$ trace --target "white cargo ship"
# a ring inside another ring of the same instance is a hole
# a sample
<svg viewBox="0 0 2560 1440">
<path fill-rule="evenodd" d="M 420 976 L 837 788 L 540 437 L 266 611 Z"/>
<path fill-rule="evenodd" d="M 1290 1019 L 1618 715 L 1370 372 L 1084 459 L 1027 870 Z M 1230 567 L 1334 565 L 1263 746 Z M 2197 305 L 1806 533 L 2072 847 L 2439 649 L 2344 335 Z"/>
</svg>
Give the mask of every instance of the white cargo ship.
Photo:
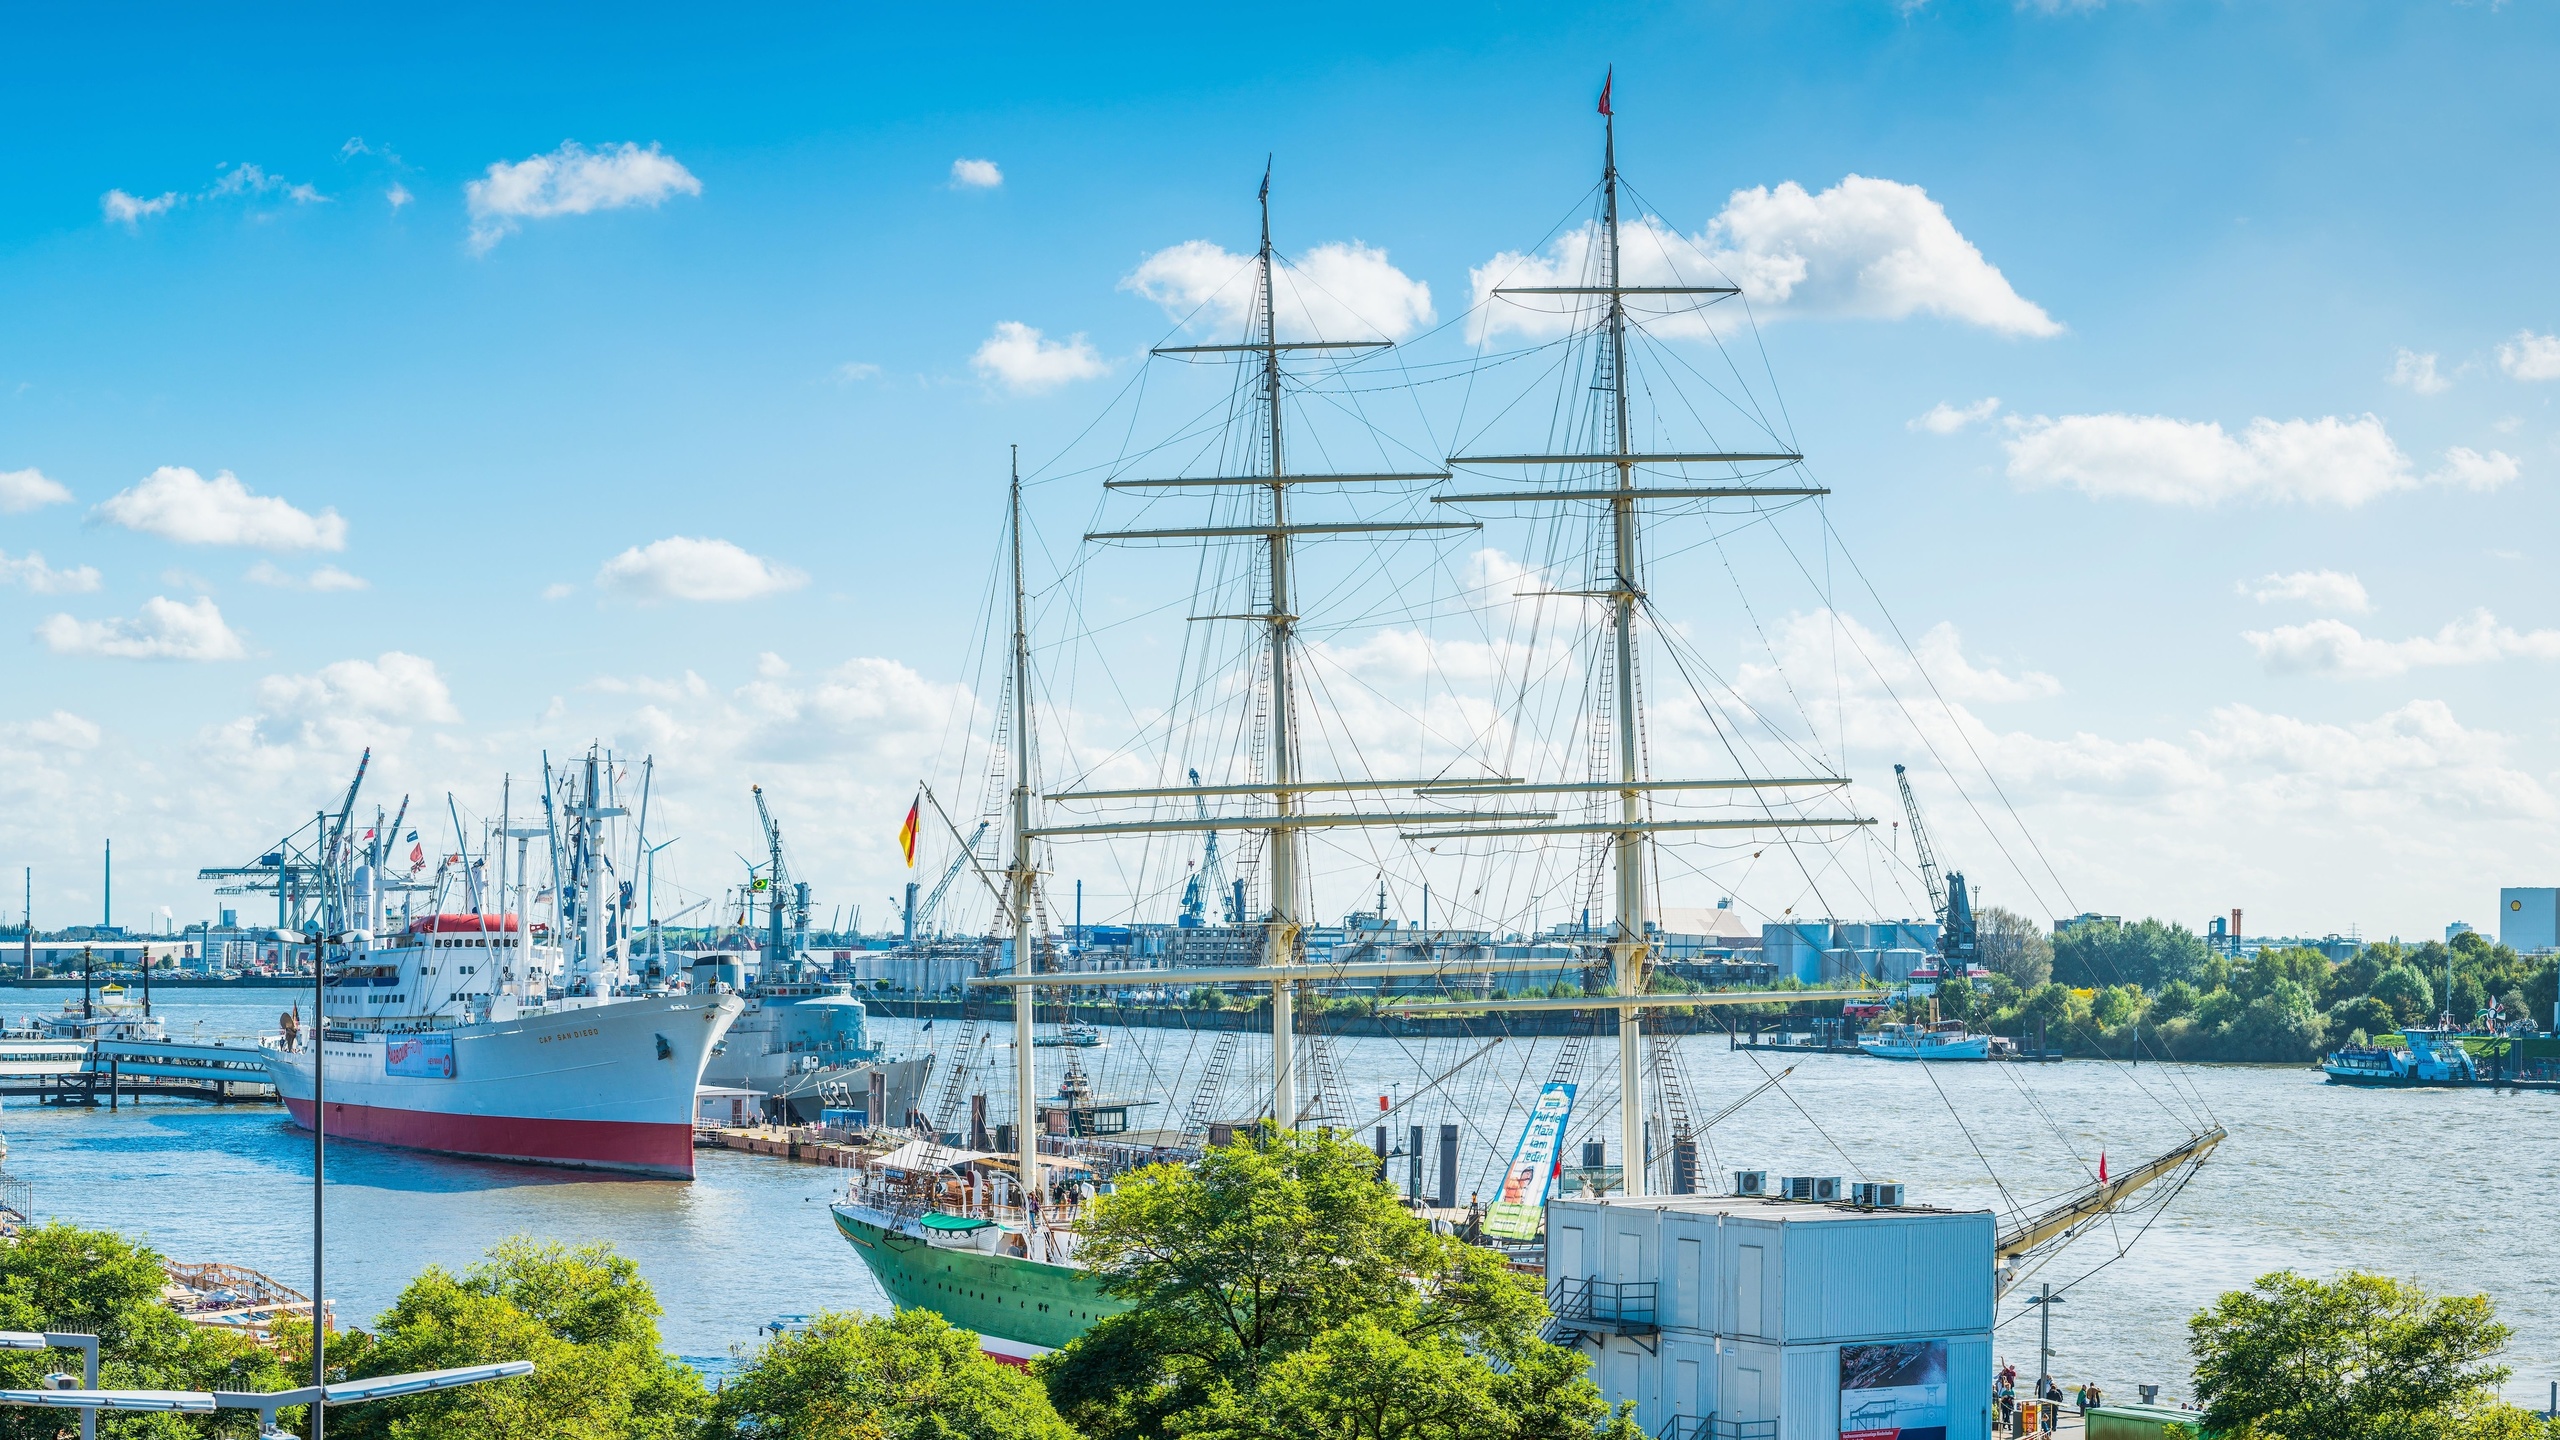
<svg viewBox="0 0 2560 1440">
<path fill-rule="evenodd" d="M 331 966 L 317 1035 L 328 1133 L 334 1137 L 475 1157 L 588 1167 L 679 1178 L 693 1175 L 692 1118 L 704 1066 L 743 1007 L 736 995 L 643 993 L 629 964 L 627 927 L 618 922 L 630 892 L 614 880 L 601 826 L 624 812 L 600 793 L 599 760 L 588 757 L 583 786 L 570 786 L 564 826 L 502 831 L 519 838 L 511 888 L 503 845 L 493 886 L 484 867 L 471 867 L 457 887 L 466 909 L 386 925 L 379 891 L 365 886 L 348 909 L 373 923 L 353 932 L 347 958 Z M 295 1123 L 313 1124 L 313 1035 L 289 1014 L 260 1053 Z M 526 839 L 538 833 L 552 840 L 554 932 L 570 944 L 537 943 L 537 927 L 529 925 Z"/>
</svg>

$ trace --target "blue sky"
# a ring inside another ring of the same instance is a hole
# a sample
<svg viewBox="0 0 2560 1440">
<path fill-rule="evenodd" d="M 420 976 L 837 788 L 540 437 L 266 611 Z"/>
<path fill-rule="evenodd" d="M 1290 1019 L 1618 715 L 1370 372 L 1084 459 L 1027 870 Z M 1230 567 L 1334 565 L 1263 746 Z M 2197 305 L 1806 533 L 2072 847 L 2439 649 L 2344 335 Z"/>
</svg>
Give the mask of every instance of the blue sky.
<svg viewBox="0 0 2560 1440">
<path fill-rule="evenodd" d="M 1125 283 L 1151 256 L 1190 241 L 1252 245 L 1252 187 L 1273 155 L 1278 242 L 1294 256 L 1356 240 L 1428 292 L 1435 323 L 1462 315 L 1471 268 L 1536 247 L 1592 184 L 1592 98 L 1614 65 L 1623 164 L 1652 209 L 1681 235 L 1720 234 L 1761 258 L 1811 255 L 1794 307 L 1765 295 L 1762 341 L 1831 516 L 1885 605 L 1771 591 L 1760 619 L 1921 641 L 1956 717 L 2054 865 L 2021 879 L 1948 787 L 1923 787 L 1995 902 L 2179 916 L 2250 908 L 2250 928 L 2433 934 L 2449 919 L 2487 924 L 2496 886 L 2559 878 L 2560 736 L 2543 703 L 2560 636 L 2545 571 L 2559 462 L 2560 302 L 2549 276 L 2555 21 L 2539 6 L 2226 4 L 1300 8 L 1274 24 L 1163 9 L 1106 26 L 1048 10 L 442 11 L 431 24 L 272 8 L 251 22 L 92 6 L 13 20 L 12 120 L 0 140 L 0 864 L 34 866 L 46 924 L 91 918 L 96 848 L 118 844 L 118 919 L 208 912 L 196 867 L 241 855 L 325 800 L 366 742 L 385 788 L 494 805 L 496 776 L 596 737 L 660 755 L 687 884 L 718 885 L 747 843 L 749 779 L 780 800 L 824 907 L 877 900 L 904 878 L 888 835 L 916 776 L 949 756 L 1010 444 L 1050 472 L 1173 326 Z M 1736 191 L 1800 185 L 1816 202 L 1852 175 L 1978 250 L 1980 269 L 1923 266 L 1892 298 L 1856 267 L 1891 255 L 1898 222 L 1809 204 L 1751 252 Z M 1912 753 L 1875 697 L 1838 688 L 1824 728 L 1863 781 Z M 1062 479 L 1033 491 L 1042 537 L 1063 557 L 1096 509 L 1092 486 Z M 1748 663 L 1750 645 L 1714 594 L 1665 578 L 1708 654 Z"/>
</svg>

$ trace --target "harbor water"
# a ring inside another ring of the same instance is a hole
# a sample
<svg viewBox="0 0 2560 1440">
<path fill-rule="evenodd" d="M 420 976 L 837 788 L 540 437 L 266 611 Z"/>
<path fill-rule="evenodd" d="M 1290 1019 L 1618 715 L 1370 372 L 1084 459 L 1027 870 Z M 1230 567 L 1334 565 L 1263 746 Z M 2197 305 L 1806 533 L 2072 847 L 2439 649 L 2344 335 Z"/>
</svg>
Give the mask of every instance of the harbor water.
<svg viewBox="0 0 2560 1440">
<path fill-rule="evenodd" d="M 2114 1172 L 2180 1142 L 2204 1116 L 2230 1137 L 2173 1204 L 2100 1224 L 2012 1292 L 1997 1339 L 2001 1357 L 2034 1374 L 2034 1311 L 2014 1303 L 2046 1281 L 2065 1293 L 2054 1317 L 2055 1373 L 2128 1393 L 2139 1382 L 2186 1394 L 2186 1319 L 2216 1296 L 2270 1270 L 2374 1270 L 2445 1291 L 2487 1291 L 2513 1330 L 2511 1398 L 2538 1404 L 2560 1372 L 2560 1246 L 2548 1222 L 2548 1158 L 2560 1152 L 2560 1095 L 2326 1087 L 2308 1067 L 2132 1067 L 2100 1063 L 1912 1065 L 1841 1056 L 1734 1053 L 1717 1037 L 1680 1041 L 1692 1114 L 1707 1116 L 1790 1063 L 1795 1073 L 1715 1126 L 1702 1166 L 1717 1187 L 1736 1169 L 1904 1182 L 1912 1203 L 2009 1211 L 2087 1184 L 2102 1147 Z M 882 1293 L 832 1229 L 825 1208 L 838 1172 L 721 1150 L 703 1151 L 693 1183 L 603 1178 L 560 1169 L 462 1161 L 348 1143 L 330 1148 L 330 1288 L 342 1323 L 369 1324 L 425 1266 L 464 1267 L 508 1235 L 610 1243 L 635 1260 L 662 1300 L 667 1346 L 711 1368 L 754 1345 L 759 1327 L 776 1315 L 884 1308 Z M 299 1289 L 309 1283 L 309 1142 L 276 1108 L 159 1101 L 118 1111 L 45 1108 L 21 1099 L 5 1111 L 10 1171 L 30 1184 L 36 1214 L 135 1233 L 174 1258 L 247 1264 Z M 1563 1041 L 1512 1039 L 1389 1121 L 1399 1146 L 1407 1123 L 1462 1125 L 1461 1192 L 1492 1189 L 1513 1137 L 1497 1124 L 1534 1093 Z M 1109 1028 L 1109 1046 L 1076 1054 L 1102 1094 L 1178 1097 L 1132 1123 L 1171 1124 L 1216 1039 L 1183 1030 Z M 1332 1041 L 1355 1116 L 1415 1089 L 1483 1041 L 1347 1039 Z M 272 1028 L 291 991 L 167 992 L 156 1006 L 178 1038 L 246 1037 Z M 874 1018 L 873 1032 L 893 1048 L 931 1046 L 920 1022 Z M 10 1017 L 59 1005 L 59 992 L 0 993 Z M 1260 1066 L 1267 1042 L 1247 1037 L 1235 1059 L 1240 1075 Z M 1585 1065 L 1585 1105 L 1613 1103 L 1591 1079 L 1606 1045 Z M 1065 1064 L 1064 1051 L 1041 1051 L 1044 1076 Z M 1011 1061 L 992 1044 L 980 1051 L 998 1069 Z"/>
</svg>

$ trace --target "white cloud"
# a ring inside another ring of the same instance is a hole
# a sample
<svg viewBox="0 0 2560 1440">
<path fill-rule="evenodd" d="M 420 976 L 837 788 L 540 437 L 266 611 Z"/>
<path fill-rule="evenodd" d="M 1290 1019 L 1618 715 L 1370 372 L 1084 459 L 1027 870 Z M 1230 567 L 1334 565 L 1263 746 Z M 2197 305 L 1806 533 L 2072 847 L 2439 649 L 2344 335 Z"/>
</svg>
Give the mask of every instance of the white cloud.
<svg viewBox="0 0 2560 1440">
<path fill-rule="evenodd" d="M 863 362 L 847 362 L 838 366 L 833 373 L 838 381 L 850 384 L 876 378 L 882 373 L 882 367 L 875 363 Z"/>
<path fill-rule="evenodd" d="M 1796 316 L 1886 319 L 1931 315 L 2018 336 L 2051 337 L 2063 329 L 2042 308 L 2020 296 L 1920 186 L 1853 175 L 1815 195 L 1794 182 L 1736 191 L 1700 236 L 1684 236 L 1653 216 L 1622 226 L 1621 269 L 1626 283 L 1646 285 L 1738 284 L 1762 319 Z M 1513 330 L 1534 336 L 1561 333 L 1580 321 L 1575 301 L 1564 297 L 1492 298 L 1495 288 L 1595 284 L 1600 229 L 1594 221 L 1563 235 L 1541 257 L 1506 251 L 1471 272 L 1480 335 Z M 1718 313 L 1682 302 L 1646 324 L 1655 334 L 1705 334 Z"/>
<path fill-rule="evenodd" d="M 305 575 L 297 575 L 263 559 L 252 566 L 245 576 L 251 582 L 276 588 L 303 589 L 320 592 L 356 591 L 369 588 L 369 582 L 336 566 L 324 565 Z"/>
<path fill-rule="evenodd" d="M 2528 330 L 2520 330 L 2514 338 L 2498 346 L 2497 355 L 2501 368 L 2513 379 L 2528 381 L 2560 379 L 2560 335 L 2541 335 Z"/>
<path fill-rule="evenodd" d="M 111 189 L 101 197 L 102 214 L 108 223 L 120 223 L 133 228 L 140 221 L 166 212 L 182 202 L 182 196 L 173 191 L 149 198 L 138 197 L 118 189 Z"/>
<path fill-rule="evenodd" d="M 547 601 L 554 601 L 568 597 L 575 592 L 576 586 L 566 582 L 555 582 L 545 587 L 540 596 Z"/>
<path fill-rule="evenodd" d="M 804 573 L 750 553 L 726 540 L 677 536 L 628 549 L 605 563 L 596 577 L 599 588 L 640 600 L 741 601 L 798 589 L 808 581 Z"/>
<path fill-rule="evenodd" d="M 2321 609 L 2361 613 L 2372 609 L 2366 589 L 2356 575 L 2323 569 L 2266 575 L 2254 584 L 2242 581 L 2237 587 L 2239 591 L 2262 604 L 2281 601 L 2303 603 Z"/>
<path fill-rule="evenodd" d="M 225 470 L 209 481 L 190 468 L 163 466 L 135 486 L 114 495 L 97 507 L 98 514 L 124 527 L 187 544 L 245 546 L 277 551 L 344 548 L 348 525 L 332 508 L 312 515 L 277 497 L 253 495 L 233 474 Z"/>
<path fill-rule="evenodd" d="M 1321 244 L 1295 261 L 1275 267 L 1274 302 L 1283 339 L 1401 339 L 1432 322 L 1434 315 L 1428 285 L 1393 266 L 1385 250 L 1354 241 Z M 1221 332 L 1240 331 L 1258 310 L 1258 266 L 1253 255 L 1236 255 L 1211 242 L 1196 239 L 1153 253 L 1119 283 L 1121 288 L 1155 301 L 1175 320 L 1204 323 Z"/>
<path fill-rule="evenodd" d="M 2514 478 L 2520 469 L 2514 458 L 2492 450 L 2486 456 L 2459 446 L 2447 452 L 2443 468 L 2420 477 L 2375 415 L 2288 420 L 2254 419 L 2236 438 L 2215 422 L 2191 422 L 2164 417 L 2111 413 L 2013 419 L 2006 473 L 2025 486 L 2068 486 L 2098 497 L 2124 497 L 2201 506 L 2244 500 L 2334 504 L 2353 507 L 2386 493 L 2428 485 L 2489 489 Z"/>
<path fill-rule="evenodd" d="M 141 614 L 133 619 L 114 618 L 84 622 L 64 613 L 51 617 L 40 626 L 36 634 L 54 653 L 108 656 L 120 658 L 213 661 L 243 658 L 247 651 L 239 636 L 228 626 L 210 598 L 201 597 L 186 605 L 157 595 L 144 603 Z"/>
<path fill-rule="evenodd" d="M 259 684 L 260 711 L 268 717 L 300 722 L 339 717 L 410 725 L 419 723 L 454 724 L 462 719 L 435 664 L 426 658 L 400 651 L 388 651 L 371 661 L 352 659 L 332 663 L 311 674 L 267 676 Z"/>
<path fill-rule="evenodd" d="M 1081 333 L 1062 341 L 1050 341 L 1037 329 L 1015 321 L 1000 322 L 972 356 L 972 367 L 983 377 L 1020 393 L 1038 393 L 1074 381 L 1097 378 L 1108 373 L 1108 365 Z"/>
<path fill-rule="evenodd" d="M 73 498 L 68 488 L 33 468 L 12 471 L 0 471 L 0 513 L 22 513 L 53 504 L 68 502 Z"/>
<path fill-rule="evenodd" d="M 40 553 L 31 552 L 21 559 L 13 559 L 0 550 L 0 584 L 17 583 L 38 594 L 92 593 L 100 589 L 101 575 L 95 568 L 83 565 L 67 570 L 56 570 L 49 566 Z"/>
<path fill-rule="evenodd" d="M 2407 388 L 2420 395 L 2440 394 L 2452 388 L 2454 381 L 2438 373 L 2438 355 L 2434 353 L 2418 353 L 2402 347 L 2396 353 L 2394 368 L 2387 378 L 2390 383 Z"/>
<path fill-rule="evenodd" d="M 468 182 L 464 188 L 471 218 L 470 245 L 475 253 L 484 253 L 529 219 L 582 214 L 637 205 L 655 207 L 674 194 L 700 195 L 700 181 L 655 143 L 645 148 L 629 142 L 590 151 L 571 140 L 553 151 L 516 162 L 493 162 L 483 178 Z"/>
<path fill-rule="evenodd" d="M 998 165 L 991 160 L 963 158 L 952 161 L 950 183 L 955 188 L 986 189 L 1002 185 L 1003 177 Z"/>
<path fill-rule="evenodd" d="M 411 192 L 401 183 L 393 182 L 385 192 L 385 198 L 391 209 L 395 212 L 411 203 L 414 198 Z"/>
<path fill-rule="evenodd" d="M 2445 625 L 2435 635 L 2392 641 L 2367 637 L 2346 622 L 2330 619 L 2242 634 L 2271 675 L 2314 674 L 2353 679 L 2389 678 L 2416 668 L 2481 664 L 2509 658 L 2560 659 L 2560 630 L 2519 631 L 2501 624 L 2483 608 Z"/>
<path fill-rule="evenodd" d="M 1906 423 L 1906 429 L 1942 435 L 1954 434 L 1973 424 L 1987 420 L 1999 410 L 2001 402 L 1997 397 L 1987 397 L 1960 409 L 1942 401 L 1933 406 L 1930 410 Z"/>
<path fill-rule="evenodd" d="M 319 203 L 328 199 L 308 183 L 289 182 L 282 177 L 269 174 L 256 164 L 246 163 L 223 169 L 214 185 L 205 192 L 206 199 L 278 193 L 297 204 Z"/>
</svg>

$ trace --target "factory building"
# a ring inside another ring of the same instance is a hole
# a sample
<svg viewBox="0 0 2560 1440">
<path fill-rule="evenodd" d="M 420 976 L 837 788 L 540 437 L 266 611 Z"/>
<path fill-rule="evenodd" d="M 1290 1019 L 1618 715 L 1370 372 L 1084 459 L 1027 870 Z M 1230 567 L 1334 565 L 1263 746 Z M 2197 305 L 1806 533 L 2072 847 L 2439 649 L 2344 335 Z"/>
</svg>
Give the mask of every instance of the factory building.
<svg viewBox="0 0 2560 1440">
<path fill-rule="evenodd" d="M 1810 986 L 1867 978 L 1899 983 L 1937 954 L 1939 927 L 1935 922 L 1919 921 L 1844 922 L 1828 920 L 1772 922 L 1762 927 L 1761 956 L 1779 978 L 1792 977 Z"/>
<path fill-rule="evenodd" d="M 2500 942 L 2522 954 L 2560 949 L 2560 887 L 2507 887 L 2500 890 L 2498 935 Z"/>
<path fill-rule="evenodd" d="M 1778 1188 L 1839 1197 L 1833 1202 L 1738 1196 L 1569 1197 L 1549 1202 L 1547 1274 L 1550 1304 L 1567 1339 L 1595 1354 L 1594 1375 L 1610 1403 L 1631 1399 L 1646 1433 L 1669 1436 L 1761 1436 L 1773 1440 L 1836 1440 L 1843 1436 L 1942 1435 L 1949 1440 L 1986 1440 L 1991 1430 L 1996 1224 L 1991 1212 L 1901 1208 L 1900 1186 L 1850 1187 L 1826 1180 L 1780 1181 Z"/>
</svg>

